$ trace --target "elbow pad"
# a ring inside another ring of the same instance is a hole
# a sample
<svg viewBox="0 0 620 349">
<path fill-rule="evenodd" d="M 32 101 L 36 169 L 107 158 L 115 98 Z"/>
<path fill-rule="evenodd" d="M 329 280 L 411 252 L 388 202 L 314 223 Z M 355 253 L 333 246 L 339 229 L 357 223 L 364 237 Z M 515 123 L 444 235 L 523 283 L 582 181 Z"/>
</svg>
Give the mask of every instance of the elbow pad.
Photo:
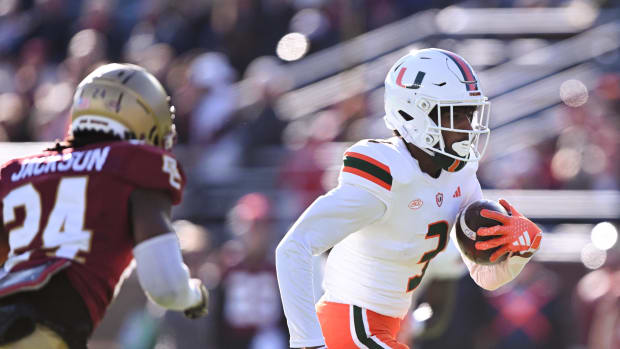
<svg viewBox="0 0 620 349">
<path fill-rule="evenodd" d="M 173 232 L 148 239 L 135 246 L 133 250 L 138 278 L 141 286 L 149 298 L 160 306 L 171 310 L 182 311 L 197 305 L 202 301 L 202 295 L 198 283 L 190 282 L 189 268 L 183 263 L 178 238 Z"/>
</svg>

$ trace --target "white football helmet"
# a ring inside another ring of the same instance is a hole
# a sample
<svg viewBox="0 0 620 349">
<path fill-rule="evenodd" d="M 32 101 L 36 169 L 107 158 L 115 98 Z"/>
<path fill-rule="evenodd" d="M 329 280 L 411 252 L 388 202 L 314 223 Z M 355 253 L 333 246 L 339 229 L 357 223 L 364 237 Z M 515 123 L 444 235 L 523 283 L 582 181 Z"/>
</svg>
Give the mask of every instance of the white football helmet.
<svg viewBox="0 0 620 349">
<path fill-rule="evenodd" d="M 483 93 L 476 73 L 463 58 L 452 52 L 434 48 L 430 48 L 411 52 L 400 59 L 390 68 L 385 80 L 385 122 L 388 128 L 396 131 L 408 142 L 420 148 L 432 156 L 448 171 L 456 171 L 462 168 L 467 161 L 478 161 L 482 157 L 488 142 L 490 104 Z M 472 130 L 454 128 L 454 107 L 473 106 L 477 108 L 471 121 Z M 468 140 L 454 143 L 451 150 L 447 148 L 441 131 L 468 133 Z M 448 108 L 450 112 L 450 127 L 441 127 L 441 108 Z M 437 106 L 437 125 L 429 114 Z"/>
</svg>

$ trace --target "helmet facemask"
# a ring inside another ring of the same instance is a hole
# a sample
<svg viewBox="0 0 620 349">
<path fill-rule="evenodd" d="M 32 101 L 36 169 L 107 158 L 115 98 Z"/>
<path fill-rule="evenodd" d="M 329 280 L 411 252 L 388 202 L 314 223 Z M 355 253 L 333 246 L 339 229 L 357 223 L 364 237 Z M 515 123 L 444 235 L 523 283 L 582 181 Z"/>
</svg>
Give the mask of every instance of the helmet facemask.
<svg viewBox="0 0 620 349">
<path fill-rule="evenodd" d="M 490 132 L 488 125 L 489 119 L 490 105 L 487 101 L 480 104 L 447 104 L 438 103 L 429 116 L 431 122 L 427 131 L 428 136 L 427 139 L 432 139 L 432 143 L 425 144 L 425 148 L 435 153 L 438 153 L 460 161 L 479 161 L 484 153 L 488 142 L 488 136 Z M 463 129 L 455 127 L 455 116 L 454 109 L 469 106 L 475 107 L 470 120 L 471 129 Z M 467 135 L 467 139 L 454 142 L 448 146 L 445 136 L 447 132 L 449 132 Z M 446 121 L 442 120 L 442 110 L 449 110 L 443 114 L 448 114 L 447 118 L 449 119 L 448 126 L 442 126 Z"/>
</svg>

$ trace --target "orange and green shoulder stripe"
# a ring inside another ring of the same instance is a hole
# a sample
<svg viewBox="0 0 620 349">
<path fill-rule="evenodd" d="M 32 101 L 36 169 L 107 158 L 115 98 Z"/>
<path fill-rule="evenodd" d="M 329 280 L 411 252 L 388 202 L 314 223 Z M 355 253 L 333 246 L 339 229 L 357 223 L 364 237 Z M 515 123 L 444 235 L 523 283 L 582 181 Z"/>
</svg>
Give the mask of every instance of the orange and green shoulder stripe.
<svg viewBox="0 0 620 349">
<path fill-rule="evenodd" d="M 355 152 L 346 152 L 344 155 L 344 166 L 342 171 L 357 175 L 378 185 L 388 190 L 391 190 L 392 184 L 392 177 L 389 166 L 369 156 Z"/>
</svg>

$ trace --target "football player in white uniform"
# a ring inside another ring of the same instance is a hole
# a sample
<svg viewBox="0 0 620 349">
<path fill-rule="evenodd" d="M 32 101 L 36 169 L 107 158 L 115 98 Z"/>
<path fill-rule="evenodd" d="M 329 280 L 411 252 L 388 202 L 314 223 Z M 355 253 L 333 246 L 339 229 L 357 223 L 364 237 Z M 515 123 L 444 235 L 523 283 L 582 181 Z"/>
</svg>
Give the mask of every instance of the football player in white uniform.
<svg viewBox="0 0 620 349">
<path fill-rule="evenodd" d="M 338 186 L 319 198 L 302 214 L 283 239 L 276 250 L 277 271 L 282 300 L 291 336 L 290 345 L 294 348 L 409 348 L 395 339 L 401 320 L 411 305 L 411 294 L 420 283 L 431 260 L 445 248 L 457 213 L 469 203 L 483 198 L 476 171 L 488 139 L 489 103 L 482 91 L 476 73 L 463 58 L 452 52 L 431 48 L 412 52 L 398 60 L 388 72 L 385 82 L 385 123 L 396 136 L 383 140 L 361 140 L 345 152 Z M 516 277 L 540 244 L 541 230 L 502 199 L 501 202 L 512 216 L 482 210 L 482 215 L 501 221 L 503 225 L 478 229 L 478 234 L 496 236 L 491 240 L 476 245 L 480 250 L 501 247 L 492 257 L 492 261 L 509 252 L 509 259 L 492 265 L 478 265 L 462 257 L 476 283 L 485 289 L 494 290 Z M 323 286 L 326 292 L 315 306 L 313 297 L 311 257 L 322 253 L 333 247 L 326 264 Z M 532 243 L 527 245 L 518 242 L 525 233 Z"/>
</svg>

